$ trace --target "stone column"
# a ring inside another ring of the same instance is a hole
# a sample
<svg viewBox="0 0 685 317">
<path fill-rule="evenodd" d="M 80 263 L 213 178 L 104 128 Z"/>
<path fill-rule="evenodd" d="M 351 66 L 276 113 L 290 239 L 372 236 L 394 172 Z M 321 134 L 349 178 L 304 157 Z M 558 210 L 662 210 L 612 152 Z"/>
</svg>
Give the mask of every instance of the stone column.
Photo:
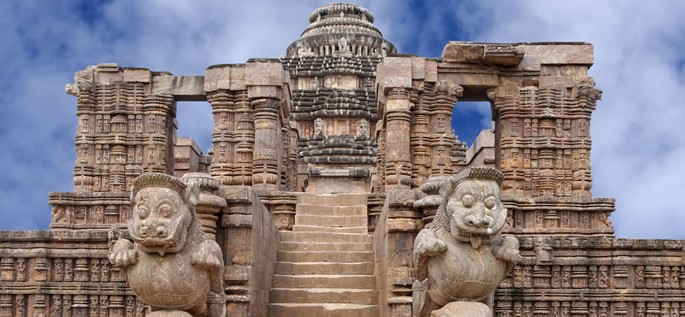
<svg viewBox="0 0 685 317">
<path fill-rule="evenodd" d="M 251 105 L 255 112 L 255 145 L 253 155 L 253 167 L 252 184 L 256 189 L 273 190 L 279 190 L 280 168 L 282 156 L 281 151 L 283 146 L 280 126 L 279 117 L 280 101 L 273 98 L 259 98 L 251 101 Z"/>
<path fill-rule="evenodd" d="M 75 84 L 68 84 L 65 91 L 69 94 L 77 97 L 77 110 L 78 124 L 76 134 L 76 141 L 77 157 L 74 170 L 74 183 L 75 191 L 93 191 L 93 186 L 94 182 L 93 175 L 94 154 L 95 148 L 93 135 L 95 126 L 96 108 L 95 106 L 96 100 L 94 92 L 94 79 L 95 67 L 89 67 L 84 70 L 77 72 L 74 77 Z"/>
<path fill-rule="evenodd" d="M 386 150 L 385 155 L 385 182 L 386 190 L 397 190 L 410 188 L 411 184 L 411 164 L 410 141 L 410 123 L 411 117 L 410 112 L 411 104 L 409 100 L 409 90 L 405 88 L 397 87 L 391 89 L 388 95 L 386 107 L 385 125 L 386 135 L 385 146 Z"/>
<path fill-rule="evenodd" d="M 498 113 L 496 123 L 496 150 L 499 149 L 499 153 L 495 153 L 496 161 L 496 167 L 501 170 L 505 177 L 505 179 L 502 185 L 503 194 L 518 195 L 523 195 L 526 180 L 524 176 L 524 169 L 532 169 L 532 156 L 531 149 L 513 152 L 510 148 L 513 143 L 510 139 L 515 138 L 528 137 L 532 136 L 530 118 L 526 122 L 525 129 L 522 122 L 518 118 L 514 118 L 510 113 L 520 113 L 519 104 L 526 105 L 526 109 L 530 108 L 535 98 L 521 98 L 521 88 L 516 86 L 500 86 L 487 91 L 487 96 L 491 101 L 495 110 Z M 504 125 L 511 127 L 504 133 L 501 131 Z M 518 133 L 520 128 L 523 133 Z M 517 126 L 515 129 L 510 126 Z M 520 153 L 521 158 L 517 157 Z M 533 162 L 537 165 L 537 161 Z"/>
<path fill-rule="evenodd" d="M 432 98 L 428 98 L 430 105 L 430 133 L 434 142 L 431 146 L 431 171 L 430 176 L 443 175 L 450 175 L 456 171 L 452 165 L 452 159 L 451 154 L 453 145 L 456 138 L 451 126 L 453 110 L 458 97 L 462 96 L 463 88 L 459 85 L 454 84 L 444 81 L 440 81 L 435 84 Z"/>
<path fill-rule="evenodd" d="M 411 188 L 412 183 L 411 130 L 411 115 L 412 101 L 416 102 L 414 79 L 418 81 L 425 78 L 425 63 L 422 63 L 423 59 L 410 57 L 387 57 L 377 66 L 377 91 L 379 103 L 379 114 L 382 118 L 382 122 L 377 128 L 381 130 L 381 136 L 385 136 L 384 140 L 379 140 L 379 156 L 383 161 L 379 165 L 383 167 L 385 190 L 401 190 Z"/>
<path fill-rule="evenodd" d="M 204 90 L 211 105 L 214 119 L 214 126 L 212 137 L 213 157 L 210 172 L 222 185 L 252 185 L 252 156 L 254 145 L 254 123 L 253 110 L 248 101 L 245 83 L 245 65 L 217 65 L 208 67 L 205 74 Z"/>
<path fill-rule="evenodd" d="M 283 129 L 288 127 L 287 120 L 289 116 L 290 106 L 289 102 L 290 98 L 289 77 L 279 60 L 275 59 L 251 60 L 245 65 L 245 84 L 247 88 L 247 96 L 250 102 L 250 107 L 254 112 L 254 143 L 252 167 L 252 185 L 254 189 L 272 191 L 281 189 L 281 164 L 283 164 L 284 154 L 288 140 L 282 133 Z"/>
<path fill-rule="evenodd" d="M 126 192 L 130 186 L 130 181 L 144 171 L 151 171 L 169 173 L 173 172 L 173 146 L 175 130 L 174 120 L 175 114 L 175 101 L 173 96 L 167 93 L 153 93 L 153 77 L 158 76 L 147 69 L 119 67 L 115 64 L 101 64 L 96 67 L 89 67 L 75 74 L 74 83 L 67 85 L 66 92 L 78 98 L 77 113 L 79 122 L 76 134 L 77 159 L 74 172 L 75 192 Z"/>
</svg>

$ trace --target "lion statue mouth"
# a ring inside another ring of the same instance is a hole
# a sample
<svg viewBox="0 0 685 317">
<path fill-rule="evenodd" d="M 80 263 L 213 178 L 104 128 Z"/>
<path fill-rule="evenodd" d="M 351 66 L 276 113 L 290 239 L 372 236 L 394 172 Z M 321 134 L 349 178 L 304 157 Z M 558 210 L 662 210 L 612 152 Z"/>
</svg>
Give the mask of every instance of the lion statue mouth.
<svg viewBox="0 0 685 317">
<path fill-rule="evenodd" d="M 141 248 L 146 252 L 153 253 L 157 253 L 162 256 L 167 253 L 174 253 L 180 251 L 184 244 L 183 241 L 179 241 L 179 238 L 173 237 L 174 236 L 164 239 L 153 237 L 149 237 L 145 238 L 137 237 L 132 234 L 132 237 L 135 242 L 139 244 Z M 185 237 L 179 237 L 182 239 Z"/>
<path fill-rule="evenodd" d="M 496 236 L 494 233 L 484 234 L 476 232 L 469 232 L 459 231 L 454 238 L 459 241 L 471 243 L 472 247 L 476 249 L 479 249 L 481 245 L 491 244 L 490 243 Z"/>
</svg>

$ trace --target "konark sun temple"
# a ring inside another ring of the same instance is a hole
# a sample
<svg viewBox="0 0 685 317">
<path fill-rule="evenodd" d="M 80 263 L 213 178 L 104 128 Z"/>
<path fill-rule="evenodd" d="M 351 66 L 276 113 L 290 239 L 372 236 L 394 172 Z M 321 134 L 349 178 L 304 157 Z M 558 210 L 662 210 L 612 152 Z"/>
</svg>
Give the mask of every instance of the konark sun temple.
<svg viewBox="0 0 685 317">
<path fill-rule="evenodd" d="M 168 72 L 100 63 L 77 72 L 65 91 L 77 102 L 75 139 L 74 192 L 50 192 L 51 224 L 49 231 L 0 231 L 0 317 L 44 317 L 405 316 L 600 317 L 607 316 L 668 317 L 685 316 L 685 256 L 682 240 L 628 239 L 615 237 L 610 219 L 615 200 L 592 196 L 590 117 L 602 93 L 587 73 L 593 62 L 593 46 L 586 43 L 497 43 L 447 42 L 439 59 L 401 54 L 379 31 L 370 12 L 356 4 L 336 3 L 313 10 L 303 34 L 286 49 L 285 57 L 209 66 L 202 76 L 175 76 Z M 214 125 L 209 153 L 203 153 L 192 139 L 177 136 L 176 105 L 177 101 L 202 101 L 211 104 Z M 456 137 L 451 125 L 453 110 L 462 101 L 485 101 L 491 103 L 493 128 L 482 131 L 470 148 Z"/>
</svg>

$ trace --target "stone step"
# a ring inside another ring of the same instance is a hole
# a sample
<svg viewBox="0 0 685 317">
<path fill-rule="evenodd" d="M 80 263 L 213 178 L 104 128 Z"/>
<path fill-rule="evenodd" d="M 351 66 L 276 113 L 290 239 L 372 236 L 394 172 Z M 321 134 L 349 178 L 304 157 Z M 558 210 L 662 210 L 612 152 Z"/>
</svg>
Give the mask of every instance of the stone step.
<svg viewBox="0 0 685 317">
<path fill-rule="evenodd" d="M 302 275 L 323 274 L 350 275 L 365 275 L 374 274 L 374 262 L 354 262 L 342 263 L 320 262 L 288 262 L 280 261 L 276 263 L 275 274 Z"/>
<path fill-rule="evenodd" d="M 286 242 L 306 242 L 329 243 L 359 243 L 372 242 L 372 236 L 368 234 L 342 233 L 318 232 L 303 232 L 283 231 L 279 231 L 279 240 Z"/>
<path fill-rule="evenodd" d="M 328 226 L 330 227 L 334 226 L 341 227 L 351 227 L 368 226 L 368 218 L 366 214 L 358 216 L 343 216 L 321 215 L 296 214 L 295 219 L 295 225 L 305 225 Z"/>
<path fill-rule="evenodd" d="M 378 300 L 378 293 L 376 290 L 358 289 L 324 288 L 310 288 L 306 289 L 294 288 L 272 288 L 270 294 L 270 303 L 336 303 L 359 304 L 368 305 L 377 304 Z"/>
<path fill-rule="evenodd" d="M 293 225 L 292 231 L 299 232 L 321 232 L 344 233 L 355 233 L 364 234 L 369 232 L 367 226 L 351 227 L 337 227 L 325 226 L 303 225 L 299 225 L 295 224 L 297 225 Z"/>
<path fill-rule="evenodd" d="M 326 206 L 352 206 L 356 205 L 367 206 L 367 194 L 319 194 L 303 193 L 298 196 L 298 205 L 303 204 L 308 204 Z"/>
<path fill-rule="evenodd" d="M 335 262 L 339 263 L 360 262 L 374 262 L 373 251 L 293 251 L 278 251 L 277 256 L 278 261 L 291 262 Z"/>
<path fill-rule="evenodd" d="M 305 316 L 328 317 L 348 317 L 352 316 L 357 317 L 375 317 L 379 315 L 379 307 L 375 305 L 343 304 L 321 303 L 299 303 L 295 304 L 285 303 L 278 303 L 276 304 L 269 304 L 268 315 L 270 317 L 288 317 Z"/>
<path fill-rule="evenodd" d="M 278 250 L 285 251 L 373 251 L 373 245 L 371 242 L 361 243 L 339 243 L 295 242 L 285 242 L 281 241 L 279 244 Z"/>
<path fill-rule="evenodd" d="M 296 207 L 296 215 L 309 215 L 332 216 L 367 216 L 367 210 L 366 206 L 325 206 L 313 204 L 298 204 Z"/>
<path fill-rule="evenodd" d="M 273 280 L 272 287 L 277 288 L 336 288 L 359 289 L 376 289 L 376 281 L 374 275 L 320 275 L 316 274 L 312 275 L 285 275 L 275 274 Z"/>
</svg>

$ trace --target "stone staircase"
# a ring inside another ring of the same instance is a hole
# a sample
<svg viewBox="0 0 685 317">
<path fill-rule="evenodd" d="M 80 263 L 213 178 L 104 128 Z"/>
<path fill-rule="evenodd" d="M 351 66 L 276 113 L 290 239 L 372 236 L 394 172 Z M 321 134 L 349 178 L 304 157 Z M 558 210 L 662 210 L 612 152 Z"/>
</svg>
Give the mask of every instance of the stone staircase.
<svg viewBox="0 0 685 317">
<path fill-rule="evenodd" d="M 378 294 L 374 274 L 374 262 L 372 236 L 368 234 L 367 223 L 366 194 L 342 194 L 328 195 L 302 194 L 298 199 L 296 218 L 292 231 L 281 231 L 275 273 L 270 294 L 269 317 L 318 316 L 352 316 L 375 317 L 379 315 Z"/>
</svg>

